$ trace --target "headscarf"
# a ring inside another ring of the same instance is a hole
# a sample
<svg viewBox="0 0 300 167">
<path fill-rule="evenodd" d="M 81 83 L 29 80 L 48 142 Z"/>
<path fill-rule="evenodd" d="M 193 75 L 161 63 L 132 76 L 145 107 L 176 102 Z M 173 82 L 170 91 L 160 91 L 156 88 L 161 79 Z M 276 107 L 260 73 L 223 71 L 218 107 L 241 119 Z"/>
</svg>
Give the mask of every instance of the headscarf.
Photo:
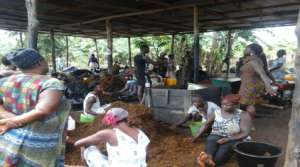
<svg viewBox="0 0 300 167">
<path fill-rule="evenodd" d="M 110 108 L 112 109 L 108 110 L 104 117 L 102 121 L 103 124 L 108 125 L 115 126 L 118 122 L 127 118 L 128 118 L 128 111 L 127 111 L 122 108 Z"/>
<path fill-rule="evenodd" d="M 19 68 L 22 69 L 28 69 L 32 67 L 36 64 L 40 62 L 40 61 L 44 59 L 36 50 L 28 48 L 24 49 L 21 49 L 16 52 L 13 54 L 8 55 L 8 60 L 10 61 Z"/>
<path fill-rule="evenodd" d="M 240 95 L 236 94 L 229 94 L 227 95 L 226 96 L 222 98 L 222 100 L 226 100 L 236 105 L 239 104 L 241 96 L 240 98 Z"/>
</svg>

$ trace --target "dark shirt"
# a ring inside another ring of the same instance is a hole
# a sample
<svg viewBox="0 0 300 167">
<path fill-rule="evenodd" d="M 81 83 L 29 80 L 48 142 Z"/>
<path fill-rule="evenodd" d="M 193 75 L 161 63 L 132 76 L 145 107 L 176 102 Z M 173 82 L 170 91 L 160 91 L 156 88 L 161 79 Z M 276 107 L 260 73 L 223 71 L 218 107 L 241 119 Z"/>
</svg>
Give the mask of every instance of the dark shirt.
<svg viewBox="0 0 300 167">
<path fill-rule="evenodd" d="M 136 69 L 136 77 L 145 77 L 146 63 L 146 61 L 144 57 L 140 54 L 139 54 L 134 57 L 134 61 Z"/>
<path fill-rule="evenodd" d="M 97 58 L 93 57 L 90 57 L 89 59 L 89 63 L 94 62 L 92 63 L 97 63 L 98 65 L 98 61 Z"/>
</svg>

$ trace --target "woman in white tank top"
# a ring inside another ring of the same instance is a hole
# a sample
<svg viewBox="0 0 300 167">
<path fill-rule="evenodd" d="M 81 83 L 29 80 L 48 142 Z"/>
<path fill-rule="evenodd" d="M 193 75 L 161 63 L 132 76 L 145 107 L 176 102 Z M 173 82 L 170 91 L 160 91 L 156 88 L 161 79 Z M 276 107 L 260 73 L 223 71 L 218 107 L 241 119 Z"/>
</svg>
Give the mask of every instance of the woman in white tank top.
<svg viewBox="0 0 300 167">
<path fill-rule="evenodd" d="M 148 137 L 140 130 L 136 128 L 129 127 L 128 122 L 127 124 L 128 112 L 121 108 L 111 108 L 106 114 L 103 120 L 103 124 L 109 125 L 113 127 L 112 129 L 108 129 L 102 130 L 92 135 L 85 138 L 79 140 L 75 142 L 75 146 L 79 147 L 83 147 L 83 158 L 89 167 L 146 167 L 147 165 L 146 161 L 147 147 L 150 141 Z M 107 156 L 103 154 L 97 149 L 96 145 L 101 143 L 106 143 Z"/>
<path fill-rule="evenodd" d="M 252 123 L 251 124 L 251 119 L 249 114 L 238 109 L 239 102 L 240 98 L 238 95 L 231 94 L 226 96 L 222 99 L 222 108 L 219 110 L 217 110 L 213 113 L 208 115 L 208 119 L 205 125 L 200 129 L 199 136 L 205 132 L 208 128 L 208 127 L 212 126 L 212 131 L 210 135 L 209 135 L 207 139 L 205 152 L 202 152 L 198 158 L 200 165 L 217 166 L 223 165 L 225 163 L 230 159 L 232 151 L 232 147 L 235 143 L 244 139 L 249 135 Z"/>
</svg>

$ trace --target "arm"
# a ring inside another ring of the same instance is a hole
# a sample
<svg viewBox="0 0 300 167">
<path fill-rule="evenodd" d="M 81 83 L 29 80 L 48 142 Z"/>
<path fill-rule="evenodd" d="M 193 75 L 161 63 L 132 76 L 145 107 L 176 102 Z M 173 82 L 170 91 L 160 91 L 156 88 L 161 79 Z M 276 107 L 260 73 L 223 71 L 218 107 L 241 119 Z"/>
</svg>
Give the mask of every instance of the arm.
<svg viewBox="0 0 300 167">
<path fill-rule="evenodd" d="M 74 145 L 77 147 L 93 145 L 97 145 L 101 143 L 104 143 L 108 141 L 111 135 L 111 130 L 102 130 L 90 136 L 84 138 L 77 141 L 76 141 Z"/>
<path fill-rule="evenodd" d="M 58 90 L 46 90 L 39 95 L 39 99 L 34 109 L 24 114 L 13 117 L 0 120 L 0 125 L 2 125 L 2 128 L 0 132 L 2 134 L 6 132 L 6 131 L 10 129 L 19 127 L 32 122 L 40 120 L 46 117 L 52 113 L 56 112 L 57 109 L 59 105 L 60 100 L 62 96 L 62 92 Z"/>
<path fill-rule="evenodd" d="M 248 112 L 242 112 L 240 116 L 241 117 L 240 124 L 240 133 L 236 134 L 229 138 L 229 141 L 237 140 L 241 140 L 245 138 L 249 135 L 251 129 L 251 125 L 252 125 L 250 114 L 249 116 Z"/>
<path fill-rule="evenodd" d="M 87 100 L 85 108 L 85 111 L 84 112 L 89 114 L 96 115 L 97 115 L 97 114 L 91 111 L 91 109 L 94 103 L 96 103 L 96 101 L 95 97 L 89 97 Z"/>
<path fill-rule="evenodd" d="M 191 114 L 187 114 L 189 115 L 185 116 L 183 120 L 182 120 L 178 123 L 173 126 L 177 127 L 187 122 L 187 121 L 192 119 L 192 115 Z"/>
<path fill-rule="evenodd" d="M 126 89 L 127 91 L 129 87 L 127 83 L 126 83 L 125 87 L 115 93 L 122 93 L 126 91 Z"/>
<path fill-rule="evenodd" d="M 15 117 L 16 115 L 10 112 L 9 112 L 4 109 L 3 105 L 0 105 L 0 119 L 3 119 Z"/>
<path fill-rule="evenodd" d="M 214 113 L 210 113 L 209 115 L 208 113 L 208 118 L 204 125 L 202 126 L 197 134 L 193 139 L 193 143 L 194 142 L 202 135 L 206 132 L 207 132 L 207 131 L 212 125 L 214 121 L 215 117 Z"/>
</svg>

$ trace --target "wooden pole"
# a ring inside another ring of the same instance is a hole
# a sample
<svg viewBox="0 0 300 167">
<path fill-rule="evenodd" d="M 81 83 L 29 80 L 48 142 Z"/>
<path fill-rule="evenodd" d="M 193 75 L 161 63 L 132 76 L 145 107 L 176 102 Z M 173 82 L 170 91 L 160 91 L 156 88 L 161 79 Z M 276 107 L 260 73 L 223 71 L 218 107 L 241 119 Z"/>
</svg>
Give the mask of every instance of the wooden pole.
<svg viewBox="0 0 300 167">
<path fill-rule="evenodd" d="M 37 12 L 36 8 L 37 4 L 37 0 L 26 0 L 25 2 L 27 10 L 28 24 L 28 47 L 37 50 L 38 31 L 38 27 L 39 23 L 37 19 Z"/>
<path fill-rule="evenodd" d="M 199 77 L 198 78 L 199 74 L 199 47 L 200 49 L 199 44 L 199 28 L 198 15 L 199 11 L 198 6 L 194 6 L 194 13 L 193 11 L 194 19 L 194 83 L 196 83 L 198 81 Z"/>
<path fill-rule="evenodd" d="M 100 62 L 99 50 L 98 49 L 97 40 L 95 37 L 93 40 L 95 45 L 96 53 L 96 57 L 97 55 L 98 62 Z"/>
<path fill-rule="evenodd" d="M 175 36 L 176 35 L 172 34 L 172 38 L 171 41 L 172 39 L 171 44 L 171 54 L 174 54 L 174 46 L 175 40 Z"/>
<path fill-rule="evenodd" d="M 227 34 L 227 51 L 225 60 L 226 66 L 226 78 L 230 77 L 229 76 L 230 63 L 230 59 L 232 54 L 232 32 L 230 29 Z"/>
<path fill-rule="evenodd" d="M 51 38 L 52 52 L 52 62 L 53 72 L 56 72 L 56 63 L 55 48 L 55 40 L 54 33 L 53 29 L 51 29 L 50 34 Z"/>
<path fill-rule="evenodd" d="M 132 67 L 132 61 L 131 48 L 131 40 L 129 36 L 128 39 L 128 47 L 129 61 L 129 67 Z"/>
<path fill-rule="evenodd" d="M 68 68 L 69 64 L 69 47 L 68 36 L 66 36 L 66 65 Z"/>
<path fill-rule="evenodd" d="M 293 98 L 292 110 L 291 117 L 289 123 L 289 130 L 288 141 L 286 150 L 286 154 L 284 167 L 300 167 L 300 115 L 300 11 L 299 9 L 298 19 L 295 31 L 298 42 L 298 47 L 297 52 L 295 58 L 295 71 L 296 77 L 295 88 Z"/>
<path fill-rule="evenodd" d="M 111 22 L 110 20 L 106 20 L 106 24 L 107 40 L 107 57 L 108 69 L 108 73 L 111 74 L 112 74 L 113 68 L 112 70 L 113 64 L 113 46 L 112 31 Z"/>
<path fill-rule="evenodd" d="M 24 48 L 24 45 L 22 32 L 19 32 L 20 42 L 20 47 L 23 48 Z"/>
</svg>

